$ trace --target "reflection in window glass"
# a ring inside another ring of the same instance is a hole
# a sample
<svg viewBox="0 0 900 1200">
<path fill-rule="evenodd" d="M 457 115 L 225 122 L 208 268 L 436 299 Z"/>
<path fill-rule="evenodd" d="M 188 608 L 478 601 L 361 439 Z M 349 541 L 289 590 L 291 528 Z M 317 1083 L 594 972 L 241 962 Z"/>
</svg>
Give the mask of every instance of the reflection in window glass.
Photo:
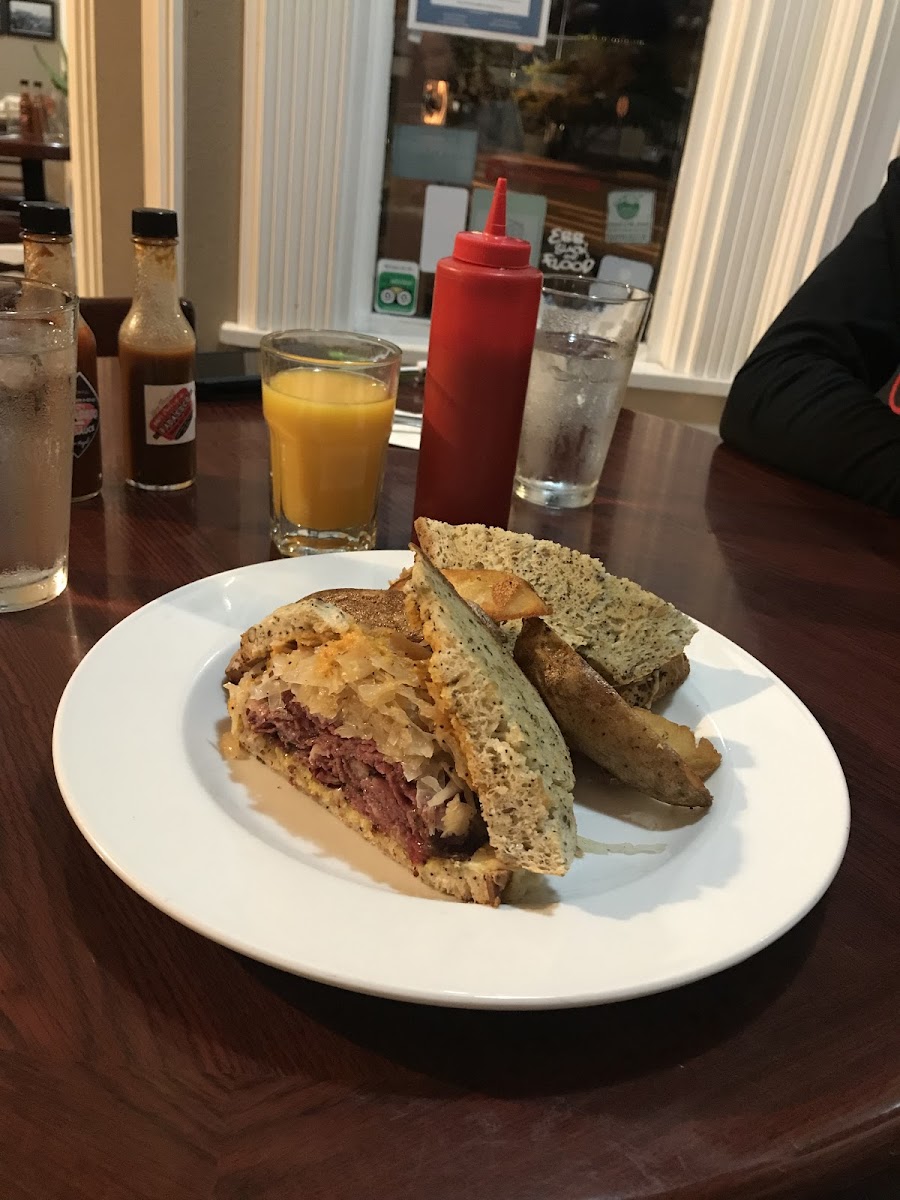
<svg viewBox="0 0 900 1200">
<path fill-rule="evenodd" d="M 543 48 L 439 33 L 408 33 L 406 0 L 397 0 L 385 175 L 373 306 L 379 312 L 425 317 L 430 314 L 436 260 L 449 252 L 458 229 L 483 227 L 493 182 L 502 174 L 509 180 L 509 231 L 532 242 L 532 262 L 548 272 L 599 274 L 651 288 L 658 271 L 712 0 L 553 0 L 547 44 Z"/>
</svg>

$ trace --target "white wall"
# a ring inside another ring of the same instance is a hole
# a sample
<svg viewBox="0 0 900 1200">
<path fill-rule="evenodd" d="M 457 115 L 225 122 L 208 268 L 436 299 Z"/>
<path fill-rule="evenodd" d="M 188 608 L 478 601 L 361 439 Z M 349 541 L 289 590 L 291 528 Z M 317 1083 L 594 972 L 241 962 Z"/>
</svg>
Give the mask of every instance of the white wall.
<svg viewBox="0 0 900 1200">
<path fill-rule="evenodd" d="M 216 348 L 221 323 L 234 317 L 237 301 L 243 39 L 243 0 L 188 0 L 184 13 L 185 51 L 184 158 L 184 211 L 183 216 L 184 294 L 195 303 L 198 345 L 202 351 Z"/>
<path fill-rule="evenodd" d="M 58 41 L 53 42 L 9 36 L 0 36 L 0 96 L 19 92 L 19 80 L 26 77 L 31 81 L 40 80 L 46 89 L 50 84 L 47 71 L 40 63 L 35 53 L 36 46 L 51 67 L 57 74 L 60 66 L 60 49 Z"/>
</svg>

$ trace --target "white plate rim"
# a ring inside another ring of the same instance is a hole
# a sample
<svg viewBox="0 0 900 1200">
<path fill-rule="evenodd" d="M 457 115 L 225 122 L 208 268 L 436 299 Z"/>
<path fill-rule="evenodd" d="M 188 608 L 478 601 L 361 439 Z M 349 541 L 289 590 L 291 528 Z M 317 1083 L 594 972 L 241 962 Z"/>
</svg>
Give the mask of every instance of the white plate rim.
<svg viewBox="0 0 900 1200">
<path fill-rule="evenodd" d="M 261 946 L 257 939 L 238 936 L 220 923 L 207 921 L 191 904 L 148 883 L 142 872 L 130 869 L 88 815 L 68 777 L 66 736 L 73 699 L 112 639 L 118 638 L 166 604 L 260 570 L 284 569 L 286 583 L 299 564 L 323 563 L 326 558 L 352 576 L 364 562 L 395 573 L 411 559 L 407 551 L 374 551 L 361 554 L 334 555 L 257 564 L 217 573 L 161 596 L 127 616 L 100 639 L 76 669 L 61 698 L 53 731 L 53 759 L 62 796 L 79 830 L 99 856 L 131 888 L 168 915 L 205 936 L 247 956 L 324 983 L 394 999 L 456 1007 L 508 1009 L 539 1009 L 573 1007 L 624 1000 L 681 986 L 733 966 L 772 943 L 805 916 L 824 894 L 841 864 L 849 831 L 849 798 L 841 767 L 831 744 L 808 709 L 780 679 L 740 647 L 699 622 L 700 631 L 722 641 L 746 663 L 768 679 L 818 743 L 817 750 L 827 766 L 832 788 L 828 849 L 820 864 L 815 884 L 808 887 L 801 902 L 795 903 L 761 935 L 737 943 L 729 950 L 651 983 L 638 979 L 630 986 L 523 994 L 514 987 L 481 993 L 474 989 L 422 988 L 409 981 L 374 979 L 367 970 L 330 969 L 320 962 L 304 962 Z M 473 912 L 473 906 L 441 905 L 461 913 Z M 333 884 L 320 882 L 320 887 L 333 898 Z M 285 601 L 295 594 L 285 590 Z"/>
</svg>

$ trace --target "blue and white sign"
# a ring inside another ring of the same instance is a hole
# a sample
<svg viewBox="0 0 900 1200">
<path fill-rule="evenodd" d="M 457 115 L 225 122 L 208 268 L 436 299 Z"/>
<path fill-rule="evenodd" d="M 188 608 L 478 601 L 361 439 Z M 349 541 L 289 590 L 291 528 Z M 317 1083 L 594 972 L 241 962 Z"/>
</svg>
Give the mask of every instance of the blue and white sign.
<svg viewBox="0 0 900 1200">
<path fill-rule="evenodd" d="M 411 30 L 427 31 L 544 46 L 547 36 L 551 0 L 408 0 L 408 25 Z"/>
</svg>

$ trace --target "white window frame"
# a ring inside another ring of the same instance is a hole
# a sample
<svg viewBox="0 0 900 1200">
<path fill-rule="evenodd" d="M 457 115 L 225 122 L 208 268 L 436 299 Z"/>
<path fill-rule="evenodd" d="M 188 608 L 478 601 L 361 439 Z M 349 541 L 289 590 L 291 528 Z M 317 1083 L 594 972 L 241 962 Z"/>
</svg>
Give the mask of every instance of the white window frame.
<svg viewBox="0 0 900 1200">
<path fill-rule="evenodd" d="M 76 0 L 63 0 L 61 15 L 61 30 L 68 57 L 71 84 L 69 98 L 72 211 L 78 258 L 78 280 L 81 293 L 95 296 L 103 294 L 103 267 L 101 214 L 97 198 L 100 194 L 100 173 L 97 130 L 96 58 L 95 51 L 95 0 L 86 0 L 75 10 Z"/>
<path fill-rule="evenodd" d="M 636 386 L 723 394 L 751 346 L 817 261 L 843 236 L 855 216 L 877 194 L 898 136 L 895 63 L 900 61 L 900 0 L 714 0 L 649 328 L 631 380 Z M 237 318 L 221 327 L 225 343 L 254 346 L 266 330 L 300 325 L 347 328 L 388 336 L 416 357 L 427 348 L 428 322 L 372 312 L 393 38 L 393 0 L 246 0 L 239 297 Z"/>
</svg>

